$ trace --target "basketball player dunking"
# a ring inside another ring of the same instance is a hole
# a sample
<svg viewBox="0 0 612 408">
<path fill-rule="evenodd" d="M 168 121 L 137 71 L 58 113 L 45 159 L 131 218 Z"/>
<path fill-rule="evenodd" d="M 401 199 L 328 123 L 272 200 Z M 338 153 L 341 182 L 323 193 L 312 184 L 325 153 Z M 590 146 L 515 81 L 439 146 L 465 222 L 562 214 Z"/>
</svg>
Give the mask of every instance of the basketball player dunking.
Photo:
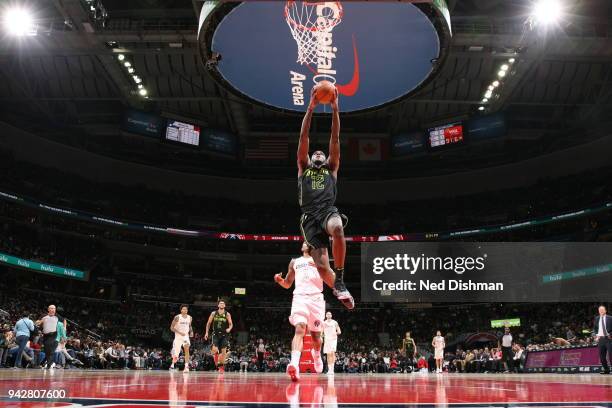
<svg viewBox="0 0 612 408">
<path fill-rule="evenodd" d="M 327 358 L 328 369 L 327 374 L 330 375 L 334 375 L 336 356 L 338 335 L 340 335 L 341 331 L 338 322 L 332 319 L 332 313 L 328 311 L 326 314 L 326 318 L 323 324 L 323 333 L 324 343 L 323 352 L 326 354 Z"/>
<path fill-rule="evenodd" d="M 192 322 L 192 317 L 188 313 L 188 305 L 181 305 L 179 314 L 175 316 L 171 324 L 170 330 L 174 332 L 175 336 L 171 353 L 172 357 L 172 363 L 169 370 L 174 370 L 175 366 L 180 354 L 181 348 L 183 348 L 185 360 L 184 372 L 189 372 L 189 366 L 190 356 L 189 352 L 190 342 L 190 337 L 193 337 Z"/>
<path fill-rule="evenodd" d="M 311 99 L 302 124 L 297 154 L 299 202 L 302 213 L 300 224 L 302 234 L 308 246 L 312 249 L 311 254 L 317 269 L 321 277 L 333 290 L 334 295 L 349 309 L 353 309 L 355 304 L 352 296 L 345 286 L 343 278 L 346 252 L 346 243 L 344 235 L 344 227 L 347 217 L 341 215 L 335 205 L 337 190 L 337 181 L 340 159 L 340 144 L 339 139 L 340 125 L 337 89 L 335 97 L 331 103 L 332 111 L 332 127 L 329 145 L 329 158 L 321 151 L 315 151 L 309 158 L 309 134 L 313 111 L 317 104 L 315 86 L 311 93 Z M 336 272 L 331 270 L 327 247 L 329 243 L 329 237 L 332 237 L 332 250 Z"/>
<path fill-rule="evenodd" d="M 295 328 L 295 333 L 292 341 L 291 360 L 287 368 L 287 373 L 293 381 L 297 381 L 299 377 L 299 366 L 300 358 L 303 348 L 303 341 L 307 328 L 310 332 L 313 341 L 312 354 L 315 370 L 318 374 L 323 371 L 323 363 L 321 357 L 321 333 L 325 312 L 325 302 L 323 294 L 323 281 L 310 254 L 311 248 L 304 242 L 302 246 L 302 257 L 290 261 L 287 274 L 284 279 L 280 273 L 274 276 L 274 280 L 283 288 L 289 289 L 295 281 L 291 311 L 289 321 Z"/>
<path fill-rule="evenodd" d="M 224 372 L 224 367 L 227 355 L 228 340 L 228 336 L 233 327 L 233 323 L 230 313 L 225 310 L 225 302 L 222 300 L 218 300 L 218 309 L 212 312 L 207 322 L 204 340 L 208 340 L 210 328 L 212 324 L 212 344 L 211 349 L 217 367 L 220 372 Z"/>
</svg>

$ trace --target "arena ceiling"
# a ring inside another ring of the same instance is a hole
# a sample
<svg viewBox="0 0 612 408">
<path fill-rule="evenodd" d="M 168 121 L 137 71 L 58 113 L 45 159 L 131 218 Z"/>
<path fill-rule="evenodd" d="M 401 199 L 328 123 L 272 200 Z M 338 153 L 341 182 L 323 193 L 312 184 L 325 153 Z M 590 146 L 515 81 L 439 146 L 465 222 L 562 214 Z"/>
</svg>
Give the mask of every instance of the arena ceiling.
<svg viewBox="0 0 612 408">
<path fill-rule="evenodd" d="M 202 2 L 197 0 L 100 0 L 109 15 L 103 28 L 101 20 L 95 20 L 87 7 L 89 0 L 40 0 L 26 2 L 36 11 L 37 35 L 18 39 L 5 37 L 0 43 L 0 108 L 4 114 L 26 116 L 57 123 L 84 126 L 106 132 L 119 126 L 126 106 L 146 107 L 200 119 L 211 126 L 232 130 L 243 138 L 265 134 L 295 132 L 299 118 L 250 104 L 228 93 L 212 80 L 200 60 L 197 43 L 198 17 Z M 572 1 L 567 19 L 559 26 L 537 34 L 525 35 L 525 23 L 530 5 L 530 0 L 450 0 L 450 5 L 454 34 L 449 55 L 438 76 L 414 97 L 377 111 L 344 117 L 343 132 L 388 134 L 420 128 L 438 122 L 476 113 L 487 86 L 495 79 L 500 63 L 516 55 L 521 60 L 500 96 L 488 109 L 506 111 L 515 137 L 538 141 L 543 131 L 552 132 L 583 126 L 608 119 L 612 94 L 612 46 L 611 3 L 606 0 Z M 116 61 L 117 48 L 129 55 L 148 90 L 149 98 L 145 100 L 134 91 L 134 85 Z"/>
</svg>

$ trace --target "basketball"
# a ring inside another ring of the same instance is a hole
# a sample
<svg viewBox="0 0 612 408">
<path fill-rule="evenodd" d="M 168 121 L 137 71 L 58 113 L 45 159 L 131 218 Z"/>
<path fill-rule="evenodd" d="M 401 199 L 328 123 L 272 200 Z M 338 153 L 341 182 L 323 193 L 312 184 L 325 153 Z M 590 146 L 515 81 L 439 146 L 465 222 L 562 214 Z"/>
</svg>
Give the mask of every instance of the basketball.
<svg viewBox="0 0 612 408">
<path fill-rule="evenodd" d="M 334 100 L 335 96 L 335 85 L 328 81 L 321 81 L 315 85 L 315 96 L 317 101 L 322 104 L 329 104 Z"/>
</svg>

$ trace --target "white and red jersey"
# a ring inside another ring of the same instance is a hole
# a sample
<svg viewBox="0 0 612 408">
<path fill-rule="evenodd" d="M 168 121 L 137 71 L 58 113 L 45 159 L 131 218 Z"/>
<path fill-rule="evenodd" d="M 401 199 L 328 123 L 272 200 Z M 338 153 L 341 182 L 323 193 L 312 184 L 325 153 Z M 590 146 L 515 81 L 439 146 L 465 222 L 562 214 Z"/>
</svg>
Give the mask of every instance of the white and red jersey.
<svg viewBox="0 0 612 408">
<path fill-rule="evenodd" d="M 305 295 L 318 294 L 323 292 L 323 280 L 320 276 L 312 257 L 306 257 L 302 256 L 294 261 L 293 268 L 295 272 L 295 288 L 293 292 L 294 295 Z"/>
<path fill-rule="evenodd" d="M 444 337 L 440 336 L 435 336 L 433 340 L 435 350 L 436 349 L 444 349 L 445 345 L 445 342 Z"/>
<path fill-rule="evenodd" d="M 184 318 L 181 313 L 175 317 L 178 318 L 177 322 L 175 326 L 175 330 L 179 332 L 184 333 L 184 336 L 188 337 L 189 335 L 191 325 L 192 321 L 192 317 L 190 315 L 186 315 Z M 176 332 L 175 331 L 175 336 L 179 336 L 181 335 Z"/>
<path fill-rule="evenodd" d="M 326 341 L 330 341 L 338 338 L 337 332 L 338 324 L 335 320 L 331 319 L 326 319 L 323 323 L 323 328 L 324 336 Z"/>
</svg>

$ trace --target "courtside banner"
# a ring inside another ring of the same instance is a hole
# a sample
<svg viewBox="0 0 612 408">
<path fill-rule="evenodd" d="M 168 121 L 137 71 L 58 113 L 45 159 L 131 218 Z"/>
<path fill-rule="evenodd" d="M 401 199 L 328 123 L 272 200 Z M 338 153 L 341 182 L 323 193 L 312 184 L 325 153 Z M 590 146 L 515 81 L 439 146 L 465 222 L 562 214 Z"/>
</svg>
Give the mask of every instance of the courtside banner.
<svg viewBox="0 0 612 408">
<path fill-rule="evenodd" d="M 575 301 L 602 302 L 612 301 L 612 243 L 603 242 L 591 243 L 526 243 L 512 242 L 480 243 L 442 242 L 406 243 L 391 242 L 387 243 L 361 243 L 362 301 L 371 302 L 562 302 Z"/>
</svg>

